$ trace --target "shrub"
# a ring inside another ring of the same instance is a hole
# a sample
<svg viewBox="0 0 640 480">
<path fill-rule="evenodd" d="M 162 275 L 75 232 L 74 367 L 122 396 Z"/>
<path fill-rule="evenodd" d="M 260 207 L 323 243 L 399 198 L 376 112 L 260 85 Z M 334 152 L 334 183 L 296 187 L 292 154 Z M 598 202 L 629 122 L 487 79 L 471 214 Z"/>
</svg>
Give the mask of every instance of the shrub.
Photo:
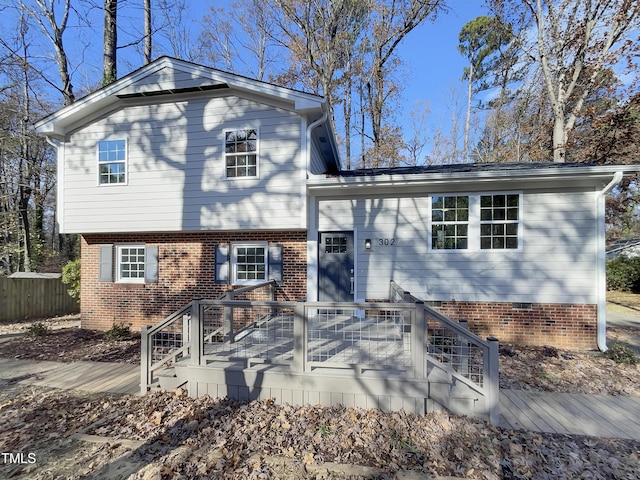
<svg viewBox="0 0 640 480">
<path fill-rule="evenodd" d="M 80 294 L 81 271 L 81 267 L 80 258 L 70 261 L 63 267 L 62 274 L 62 281 L 68 286 L 68 290 L 69 294 L 72 298 L 79 298 Z"/>
<path fill-rule="evenodd" d="M 43 336 L 49 334 L 49 327 L 41 322 L 35 322 L 28 327 L 25 331 L 25 336 L 29 338 L 35 338 Z"/>
<path fill-rule="evenodd" d="M 111 341 L 120 341 L 128 339 L 131 337 L 130 326 L 121 323 L 119 324 L 114 324 L 110 329 L 105 332 L 105 339 Z"/>
<path fill-rule="evenodd" d="M 614 290 L 626 292 L 640 293 L 640 257 L 633 258 L 622 256 L 608 261 L 607 262 L 606 272 L 607 276 L 607 289 Z"/>
<path fill-rule="evenodd" d="M 630 348 L 627 344 L 620 342 L 616 342 L 611 345 L 609 349 L 605 352 L 605 356 L 611 359 L 617 363 L 629 364 L 634 365 L 640 363 L 640 359 L 634 350 Z"/>
</svg>

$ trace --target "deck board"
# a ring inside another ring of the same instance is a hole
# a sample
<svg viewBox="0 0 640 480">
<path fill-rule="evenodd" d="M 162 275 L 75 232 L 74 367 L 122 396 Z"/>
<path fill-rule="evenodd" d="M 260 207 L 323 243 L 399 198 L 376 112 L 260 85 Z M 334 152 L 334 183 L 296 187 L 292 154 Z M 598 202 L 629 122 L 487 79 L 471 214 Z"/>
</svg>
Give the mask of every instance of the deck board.
<svg viewBox="0 0 640 480">
<path fill-rule="evenodd" d="M 570 394 L 504 389 L 501 392 L 501 426 L 508 428 L 522 429 L 552 433 L 585 435 L 640 440 L 640 397 L 620 397 L 600 395 Z"/>
</svg>

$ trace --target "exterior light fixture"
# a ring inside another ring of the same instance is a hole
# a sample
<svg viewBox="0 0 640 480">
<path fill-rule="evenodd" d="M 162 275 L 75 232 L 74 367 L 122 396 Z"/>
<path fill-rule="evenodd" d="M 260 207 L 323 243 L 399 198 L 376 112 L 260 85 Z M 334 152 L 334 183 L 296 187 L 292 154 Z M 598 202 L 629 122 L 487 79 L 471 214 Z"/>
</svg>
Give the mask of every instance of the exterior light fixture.
<svg viewBox="0 0 640 480">
<path fill-rule="evenodd" d="M 364 245 L 366 250 L 371 250 L 372 244 L 371 239 L 366 239 Z"/>
</svg>

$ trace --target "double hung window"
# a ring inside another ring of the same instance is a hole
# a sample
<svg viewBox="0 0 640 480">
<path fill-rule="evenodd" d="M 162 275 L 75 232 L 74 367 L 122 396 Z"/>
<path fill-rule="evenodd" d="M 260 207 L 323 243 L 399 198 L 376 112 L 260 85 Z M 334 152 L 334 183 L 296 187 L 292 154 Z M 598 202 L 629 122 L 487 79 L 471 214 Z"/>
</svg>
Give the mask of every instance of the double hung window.
<svg viewBox="0 0 640 480">
<path fill-rule="evenodd" d="M 254 177 L 258 176 L 258 134 L 256 129 L 243 129 L 239 130 L 225 131 L 225 174 L 227 178 L 250 177 Z"/>
<path fill-rule="evenodd" d="M 480 197 L 480 249 L 517 249 L 519 242 L 519 195 L 515 194 L 497 194 L 495 195 L 484 195 Z"/>
<path fill-rule="evenodd" d="M 234 245 L 233 248 L 232 262 L 235 280 L 235 283 L 240 284 L 262 282 L 267 279 L 267 250 L 266 245 Z"/>
<path fill-rule="evenodd" d="M 100 246 L 99 255 L 99 282 L 105 282 L 132 283 L 158 283 L 158 269 L 159 247 L 140 243 L 134 244 L 112 244 Z"/>
<path fill-rule="evenodd" d="M 145 249 L 144 245 L 118 245 L 116 249 L 117 254 L 116 261 L 116 281 L 123 282 L 144 282 L 145 274 Z"/>
<path fill-rule="evenodd" d="M 126 142 L 123 138 L 116 140 L 103 140 L 98 142 L 98 181 L 100 185 L 117 184 L 122 184 L 126 183 Z"/>
<path fill-rule="evenodd" d="M 435 250 L 442 250 L 467 249 L 469 244 L 469 196 L 433 196 L 432 201 L 431 247 Z"/>
</svg>

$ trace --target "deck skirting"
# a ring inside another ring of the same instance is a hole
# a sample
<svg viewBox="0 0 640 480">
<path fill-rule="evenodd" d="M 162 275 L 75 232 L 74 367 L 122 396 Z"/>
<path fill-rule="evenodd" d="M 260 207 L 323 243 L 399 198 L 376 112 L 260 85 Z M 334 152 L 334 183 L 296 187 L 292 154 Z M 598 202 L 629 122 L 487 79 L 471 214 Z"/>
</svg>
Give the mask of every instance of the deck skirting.
<svg viewBox="0 0 640 480">
<path fill-rule="evenodd" d="M 175 366 L 178 377 L 187 381 L 189 396 L 196 397 L 207 395 L 214 397 L 228 397 L 241 401 L 264 400 L 271 399 L 277 404 L 334 406 L 341 405 L 348 407 L 374 408 L 386 411 L 402 410 L 421 415 L 435 411 L 443 410 L 442 406 L 429 397 L 429 382 L 397 373 L 390 379 L 389 372 L 369 371 L 361 375 L 353 375 L 354 371 L 334 369 L 329 373 L 325 371 L 301 372 L 292 372 L 287 366 L 262 364 L 251 368 L 243 368 L 232 364 L 223 368 L 216 366 Z"/>
</svg>

